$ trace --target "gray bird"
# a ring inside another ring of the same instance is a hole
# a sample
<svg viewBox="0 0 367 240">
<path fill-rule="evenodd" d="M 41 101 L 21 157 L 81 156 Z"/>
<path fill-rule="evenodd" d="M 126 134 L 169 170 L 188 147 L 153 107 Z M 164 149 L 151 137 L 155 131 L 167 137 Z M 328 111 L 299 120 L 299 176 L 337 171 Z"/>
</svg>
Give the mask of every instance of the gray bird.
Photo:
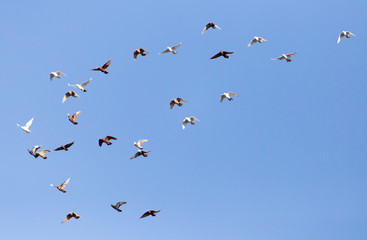
<svg viewBox="0 0 367 240">
<path fill-rule="evenodd" d="M 147 157 L 148 157 L 147 153 L 150 153 L 150 151 L 138 150 L 138 151 L 135 155 L 130 158 L 130 159 L 134 159 L 142 155 L 142 156 Z"/>
</svg>

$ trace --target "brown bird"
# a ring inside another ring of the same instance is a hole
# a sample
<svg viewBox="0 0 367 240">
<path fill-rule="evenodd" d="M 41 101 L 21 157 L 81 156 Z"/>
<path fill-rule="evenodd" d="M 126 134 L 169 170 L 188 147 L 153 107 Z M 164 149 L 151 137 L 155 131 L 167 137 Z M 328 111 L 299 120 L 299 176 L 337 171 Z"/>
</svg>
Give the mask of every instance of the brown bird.
<svg viewBox="0 0 367 240">
<path fill-rule="evenodd" d="M 211 22 L 209 22 L 205 27 L 202 32 L 203 35 L 209 28 L 217 29 L 215 28 L 217 28 L 221 30 L 223 29 L 220 28 L 215 24 Z"/>
<path fill-rule="evenodd" d="M 67 216 L 65 218 L 61 223 L 64 223 L 74 217 L 75 219 L 79 219 L 81 217 L 79 215 L 74 212 L 69 212 Z"/>
<path fill-rule="evenodd" d="M 111 62 L 111 59 L 101 67 L 98 67 L 94 69 L 92 69 L 90 70 L 96 71 L 100 71 L 106 74 L 108 74 L 108 72 L 104 69 L 107 69 Z"/>
<path fill-rule="evenodd" d="M 72 146 L 74 144 L 74 140 L 73 142 L 65 145 L 63 145 L 60 147 L 53 150 L 56 151 L 63 150 L 68 151 L 68 148 Z"/>
<path fill-rule="evenodd" d="M 111 204 L 112 208 L 113 208 L 119 212 L 123 211 L 119 209 L 121 205 L 123 205 L 127 203 L 128 202 L 117 202 L 116 205 Z"/>
<path fill-rule="evenodd" d="M 62 102 L 63 104 L 67 99 L 68 98 L 71 96 L 75 98 L 80 97 L 73 91 L 68 91 L 64 96 Z"/>
<path fill-rule="evenodd" d="M 230 57 L 226 55 L 229 54 L 233 54 L 234 52 L 221 51 L 209 59 L 214 59 L 219 57 L 222 56 L 225 58 L 229 58 Z"/>
<path fill-rule="evenodd" d="M 41 145 L 37 145 L 33 147 L 32 150 L 29 150 L 28 148 L 28 152 L 33 156 L 35 157 L 33 158 L 38 158 L 39 156 L 43 158 L 43 159 L 47 159 L 48 158 L 44 155 L 47 153 L 52 151 L 50 150 L 44 150 L 40 152 L 37 152 L 38 149 L 41 148 Z"/>
<path fill-rule="evenodd" d="M 66 193 L 66 189 L 65 191 L 64 189 L 69 182 L 70 180 L 70 178 L 67 179 L 67 180 L 62 183 L 62 184 L 58 186 L 54 186 L 53 184 L 50 184 L 51 186 L 56 188 L 61 191 L 61 192 Z"/>
<path fill-rule="evenodd" d="M 108 140 L 117 140 L 117 138 L 111 136 L 107 136 L 104 138 L 99 139 L 99 146 L 101 147 L 103 143 L 107 143 L 105 144 L 110 145 L 113 144 Z"/>
<path fill-rule="evenodd" d="M 144 218 L 151 215 L 152 216 L 156 216 L 156 213 L 160 212 L 160 210 L 148 210 L 139 218 Z"/>
<path fill-rule="evenodd" d="M 79 111 L 75 113 L 71 116 L 70 117 L 69 113 L 67 114 L 69 121 L 73 123 L 75 125 L 76 125 L 79 123 L 75 121 L 76 117 L 82 112 L 80 111 Z"/>
<path fill-rule="evenodd" d="M 146 54 L 150 54 L 142 48 L 138 49 L 137 48 L 134 52 L 134 60 L 136 60 L 139 53 L 140 54 L 143 56 L 146 56 Z"/>
<path fill-rule="evenodd" d="M 187 102 L 187 101 L 181 98 L 175 98 L 177 99 L 172 99 L 170 102 L 170 107 L 172 110 L 175 104 L 176 104 L 181 107 L 183 104 L 179 102 L 182 102 L 180 101 L 186 102 Z"/>
<path fill-rule="evenodd" d="M 138 150 L 138 151 L 135 155 L 130 158 L 130 159 L 134 159 L 142 155 L 142 156 L 147 157 L 148 157 L 147 153 L 150 153 L 150 151 Z"/>
</svg>

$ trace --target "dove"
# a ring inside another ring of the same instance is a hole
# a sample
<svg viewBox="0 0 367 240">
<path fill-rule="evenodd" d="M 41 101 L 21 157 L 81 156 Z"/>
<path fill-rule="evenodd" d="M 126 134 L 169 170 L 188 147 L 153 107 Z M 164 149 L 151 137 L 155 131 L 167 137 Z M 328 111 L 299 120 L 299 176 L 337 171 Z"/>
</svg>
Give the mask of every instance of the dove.
<svg viewBox="0 0 367 240">
<path fill-rule="evenodd" d="M 227 92 L 229 93 L 223 93 L 220 97 L 220 102 L 222 102 L 224 98 L 226 98 L 230 101 L 231 101 L 234 99 L 230 96 L 234 96 L 238 97 L 238 95 L 232 92 Z"/>
<path fill-rule="evenodd" d="M 211 22 L 209 22 L 204 28 L 202 32 L 203 35 L 209 28 L 211 28 L 216 29 L 216 28 L 220 30 L 223 30 L 215 24 Z"/>
<path fill-rule="evenodd" d="M 110 204 L 112 205 L 110 206 L 119 212 L 123 211 L 119 209 L 120 207 L 121 206 L 127 203 L 128 202 L 117 202 L 116 205 Z"/>
<path fill-rule="evenodd" d="M 94 69 L 92 69 L 90 70 L 96 71 L 100 71 L 106 74 L 108 74 L 108 72 L 104 69 L 107 69 L 109 66 L 111 62 L 111 58 L 109 61 L 105 63 L 102 67 L 98 67 Z"/>
<path fill-rule="evenodd" d="M 56 188 L 60 191 L 64 193 L 66 193 L 66 189 L 65 191 L 64 189 L 69 182 L 70 180 L 70 178 L 67 179 L 67 180 L 62 183 L 62 184 L 58 186 L 54 186 L 53 184 L 50 184 L 51 187 L 55 187 Z"/>
<path fill-rule="evenodd" d="M 37 145 L 33 147 L 32 150 L 27 149 L 30 154 L 36 158 L 41 157 L 44 159 L 48 159 L 47 158 L 45 155 L 46 153 L 51 152 L 53 151 L 49 150 L 42 150 L 41 152 L 37 152 L 37 151 L 41 146 L 42 145 Z"/>
<path fill-rule="evenodd" d="M 151 215 L 152 216 L 156 216 L 156 213 L 160 212 L 160 210 L 148 210 L 139 218 L 144 218 L 150 216 Z"/>
<path fill-rule="evenodd" d="M 197 124 L 193 121 L 195 120 L 200 121 L 200 120 L 192 116 L 191 117 L 187 117 L 183 120 L 182 129 L 186 129 L 185 128 L 187 124 L 187 123 L 191 123 L 191 125 Z"/>
<path fill-rule="evenodd" d="M 257 42 L 262 43 L 265 41 L 268 41 L 266 40 L 261 37 L 259 37 L 255 36 L 247 46 L 248 47 L 249 47 L 253 44 Z"/>
<path fill-rule="evenodd" d="M 172 52 L 174 54 L 178 53 L 174 50 L 177 49 L 182 43 L 183 42 L 179 43 L 179 44 L 172 47 L 167 47 L 167 49 L 161 53 L 159 54 L 164 54 L 170 52 Z"/>
<path fill-rule="evenodd" d="M 209 59 L 214 59 L 219 57 L 222 56 L 225 58 L 229 58 L 230 57 L 226 54 L 233 54 L 234 52 L 221 51 Z"/>
<path fill-rule="evenodd" d="M 136 60 L 139 53 L 140 54 L 143 56 L 146 56 L 146 54 L 150 54 L 142 48 L 138 49 L 137 48 L 134 52 L 134 60 Z"/>
<path fill-rule="evenodd" d="M 89 80 L 81 84 L 78 84 L 72 85 L 68 83 L 68 86 L 75 87 L 79 89 L 84 92 L 86 92 L 88 91 L 84 88 L 92 81 L 92 78 L 89 79 Z"/>
<path fill-rule="evenodd" d="M 142 156 L 147 157 L 148 157 L 147 153 L 150 153 L 150 151 L 138 150 L 138 151 L 135 155 L 130 158 L 130 159 L 134 159 L 142 155 Z"/>
<path fill-rule="evenodd" d="M 55 72 L 51 72 L 50 75 L 50 81 L 52 81 L 54 77 L 56 77 L 60 79 L 62 77 L 59 75 L 64 75 L 65 77 L 65 74 L 59 71 Z"/>
<path fill-rule="evenodd" d="M 72 146 L 74 143 L 74 141 L 68 144 L 64 145 L 63 145 L 58 148 L 54 149 L 54 151 L 58 151 L 63 150 L 68 151 L 68 148 Z"/>
<path fill-rule="evenodd" d="M 33 121 L 34 118 L 31 119 L 27 122 L 25 126 L 21 126 L 18 124 L 16 125 L 23 129 L 26 133 L 30 133 L 32 131 L 28 128 L 32 125 Z"/>
<path fill-rule="evenodd" d="M 284 58 L 287 62 L 291 62 L 292 60 L 293 59 L 289 58 L 297 53 L 297 51 L 289 54 L 281 54 L 283 55 L 275 59 L 271 59 L 274 60 L 284 60 Z"/>
<path fill-rule="evenodd" d="M 143 147 L 141 147 L 141 144 L 149 141 L 144 139 L 143 139 L 141 140 L 140 140 L 137 142 L 134 141 L 134 145 L 140 149 L 143 149 Z"/>
<path fill-rule="evenodd" d="M 81 111 L 77 111 L 79 112 L 74 113 L 71 117 L 69 113 L 67 114 L 69 121 L 73 123 L 75 125 L 76 125 L 79 123 L 75 121 L 76 118 L 79 114 L 80 116 Z"/>
<path fill-rule="evenodd" d="M 99 139 L 99 146 L 101 147 L 103 143 L 107 143 L 105 144 L 110 145 L 113 144 L 108 140 L 114 139 L 112 140 L 117 140 L 117 138 L 111 136 L 107 136 L 104 138 Z"/>
<path fill-rule="evenodd" d="M 79 97 L 79 95 L 78 95 L 73 91 L 68 91 L 64 96 L 62 102 L 63 103 L 71 96 L 75 98 Z"/>
<path fill-rule="evenodd" d="M 342 31 L 342 32 L 339 36 L 337 42 L 338 45 L 339 43 L 340 42 L 342 37 L 350 38 L 351 36 L 349 35 L 355 36 L 357 36 L 352 33 L 348 31 Z"/>
<path fill-rule="evenodd" d="M 181 101 L 186 102 L 187 102 L 187 101 L 181 98 L 175 98 L 177 99 L 172 99 L 170 102 L 170 109 L 173 109 L 174 105 L 176 104 L 180 107 L 184 104 L 180 103 Z"/>
<path fill-rule="evenodd" d="M 61 223 L 65 223 L 66 222 L 72 218 L 75 217 L 73 218 L 78 219 L 81 217 L 79 215 L 74 212 L 69 212 L 67 216 L 65 218 Z"/>
</svg>

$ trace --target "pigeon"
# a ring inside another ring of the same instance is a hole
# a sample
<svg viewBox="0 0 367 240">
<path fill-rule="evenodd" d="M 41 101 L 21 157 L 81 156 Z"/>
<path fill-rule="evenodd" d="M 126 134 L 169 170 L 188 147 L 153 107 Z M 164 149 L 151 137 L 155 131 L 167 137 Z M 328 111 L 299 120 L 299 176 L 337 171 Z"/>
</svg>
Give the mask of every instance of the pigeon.
<svg viewBox="0 0 367 240">
<path fill-rule="evenodd" d="M 181 98 L 175 98 L 177 99 L 172 99 L 170 102 L 170 109 L 173 109 L 174 105 L 176 104 L 180 107 L 184 104 L 180 103 L 181 101 L 186 102 L 187 102 L 187 101 Z"/>
<path fill-rule="evenodd" d="M 111 136 L 107 136 L 104 138 L 99 139 L 99 146 L 101 147 L 103 143 L 107 143 L 105 144 L 110 145 L 113 144 L 108 140 L 117 140 L 117 138 Z"/>
<path fill-rule="evenodd" d="M 69 121 L 73 123 L 75 125 L 76 125 L 79 123 L 75 121 L 76 118 L 79 114 L 80 116 L 81 111 L 79 111 L 75 113 L 71 116 L 70 117 L 69 113 L 67 114 Z"/>
<path fill-rule="evenodd" d="M 259 37 L 255 36 L 247 46 L 248 47 L 249 47 L 253 44 L 257 42 L 262 43 L 265 41 L 268 41 L 266 40 L 261 37 Z"/>
<path fill-rule="evenodd" d="M 142 48 L 138 49 L 137 48 L 134 52 L 134 60 L 136 60 L 139 53 L 140 54 L 143 56 L 146 56 L 146 54 L 150 54 Z"/>
<path fill-rule="evenodd" d="M 50 80 L 51 82 L 53 78 L 56 77 L 60 79 L 62 77 L 59 75 L 64 75 L 65 77 L 65 74 L 59 71 L 55 72 L 51 72 L 50 75 Z"/>
<path fill-rule="evenodd" d="M 28 128 L 32 125 L 33 121 L 34 118 L 33 118 L 27 122 L 25 126 L 21 126 L 18 124 L 16 125 L 22 128 L 26 133 L 30 133 L 32 131 Z"/>
<path fill-rule="evenodd" d="M 79 95 L 78 95 L 73 91 L 68 91 L 64 96 L 62 102 L 63 104 L 67 99 L 68 98 L 71 96 L 75 98 L 79 97 Z"/>
<path fill-rule="evenodd" d="M 54 186 L 53 184 L 50 184 L 51 187 L 55 187 L 56 188 L 60 191 L 64 193 L 66 193 L 66 189 L 65 191 L 64 189 L 69 182 L 70 180 L 70 178 L 67 179 L 67 180 L 62 183 L 62 184 L 58 186 Z"/>
<path fill-rule="evenodd" d="M 85 87 L 91 82 L 92 78 L 89 79 L 89 80 L 81 84 L 78 84 L 74 85 L 68 84 L 68 86 L 75 87 L 79 89 L 84 92 L 87 92 L 84 87 Z"/>
<path fill-rule="evenodd" d="M 68 151 L 68 148 L 72 146 L 74 143 L 74 141 L 68 144 L 64 145 L 63 145 L 58 148 L 54 149 L 54 151 L 58 151 L 63 150 Z"/>
<path fill-rule="evenodd" d="M 221 51 L 209 59 L 214 59 L 219 57 L 222 56 L 225 58 L 229 58 L 230 57 L 226 54 L 233 54 L 234 52 Z"/>
<path fill-rule="evenodd" d="M 141 147 L 141 144 L 149 141 L 144 139 L 143 139 L 141 140 L 140 140 L 137 142 L 134 141 L 134 145 L 140 149 L 143 149 L 143 147 Z"/>
<path fill-rule="evenodd" d="M 340 42 L 342 37 L 350 38 L 351 36 L 349 35 L 355 36 L 356 36 L 356 35 L 348 31 L 342 31 L 342 32 L 339 36 L 337 42 L 338 45 L 339 43 Z"/>
<path fill-rule="evenodd" d="M 110 206 L 119 212 L 123 211 L 119 209 L 120 207 L 121 206 L 127 203 L 128 202 L 117 202 L 116 205 L 110 204 L 112 205 Z"/>
<path fill-rule="evenodd" d="M 200 120 L 192 116 L 191 117 L 187 117 L 183 120 L 182 129 L 186 129 L 185 128 L 187 124 L 187 123 L 191 123 L 191 125 L 197 124 L 193 121 L 195 120 L 200 121 Z"/>
<path fill-rule="evenodd" d="M 147 153 L 150 153 L 150 151 L 138 150 L 138 151 L 135 155 L 130 158 L 130 159 L 134 159 L 142 155 L 142 156 L 147 157 L 148 157 Z"/>
<path fill-rule="evenodd" d="M 67 216 L 65 218 L 61 223 L 65 223 L 66 222 L 72 218 L 75 217 L 73 218 L 78 219 L 81 217 L 79 215 L 74 212 L 69 212 Z"/>
<path fill-rule="evenodd" d="M 287 62 L 291 62 L 293 60 L 289 58 L 297 53 L 297 51 L 289 54 L 281 54 L 283 55 L 275 59 L 271 59 L 274 60 L 284 60 L 284 58 Z"/>
<path fill-rule="evenodd" d="M 148 210 L 139 218 L 144 218 L 150 216 L 151 215 L 152 216 L 156 216 L 156 213 L 160 212 L 160 210 Z"/>
<path fill-rule="evenodd" d="M 179 44 L 172 47 L 167 47 L 167 49 L 161 53 L 159 54 L 164 54 L 170 52 L 172 52 L 174 54 L 178 53 L 174 50 L 177 49 L 182 43 L 183 42 L 179 43 Z"/>
<path fill-rule="evenodd" d="M 98 67 L 94 69 L 92 69 L 90 70 L 96 71 L 100 71 L 106 74 L 108 74 L 108 72 L 104 69 L 107 69 L 109 66 L 111 62 L 111 59 L 101 67 Z"/>
<path fill-rule="evenodd" d="M 227 92 L 229 93 L 223 93 L 220 97 L 220 102 L 222 102 L 224 98 L 226 98 L 230 101 L 231 101 L 234 99 L 230 96 L 234 96 L 238 97 L 238 95 L 232 92 Z"/>
<path fill-rule="evenodd" d="M 204 28 L 202 32 L 203 35 L 209 28 L 210 28 L 217 29 L 215 28 L 222 30 L 222 29 L 215 24 L 211 22 L 209 22 Z"/>
<path fill-rule="evenodd" d="M 40 145 L 36 145 L 38 146 L 34 146 L 32 149 L 32 150 L 27 149 L 30 154 L 36 158 L 41 157 L 44 159 L 48 159 L 47 158 L 45 155 L 46 153 L 51 152 L 53 151 L 49 150 L 42 150 L 41 152 L 37 152 L 37 150 L 42 146 Z"/>
</svg>

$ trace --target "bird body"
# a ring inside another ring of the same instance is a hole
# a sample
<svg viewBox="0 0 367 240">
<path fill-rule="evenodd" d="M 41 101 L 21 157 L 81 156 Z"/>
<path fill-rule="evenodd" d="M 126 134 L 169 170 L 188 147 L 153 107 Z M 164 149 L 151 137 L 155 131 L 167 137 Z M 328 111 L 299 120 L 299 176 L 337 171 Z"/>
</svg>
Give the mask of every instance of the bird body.
<svg viewBox="0 0 367 240">
<path fill-rule="evenodd" d="M 65 191 L 64 189 L 69 182 L 70 180 L 70 178 L 67 179 L 67 180 L 62 183 L 62 184 L 58 186 L 53 186 L 55 185 L 51 184 L 50 183 L 51 187 L 55 187 L 56 188 L 60 191 L 64 193 L 66 193 L 66 189 Z"/>
<path fill-rule="evenodd" d="M 79 215 L 74 212 L 69 212 L 68 214 L 61 223 L 65 223 L 66 222 L 72 218 L 79 219 L 80 217 Z"/>
<path fill-rule="evenodd" d="M 210 28 L 222 30 L 222 29 L 215 24 L 211 22 L 209 22 L 204 28 L 202 32 L 203 35 L 209 28 Z"/>
<path fill-rule="evenodd" d="M 228 54 L 233 54 L 234 52 L 221 51 L 209 59 L 214 59 L 219 57 L 222 56 L 225 58 L 229 58 Z"/>
<path fill-rule="evenodd" d="M 142 155 L 144 157 L 148 157 L 147 153 L 150 153 L 150 151 L 138 150 L 138 152 L 129 159 L 134 159 Z"/>
<path fill-rule="evenodd" d="M 179 106 L 180 107 L 184 104 L 180 103 L 181 101 L 186 102 L 187 102 L 187 101 L 181 98 L 175 98 L 177 99 L 172 99 L 170 102 L 170 109 L 174 109 L 173 108 L 175 104 Z"/>
<path fill-rule="evenodd" d="M 113 144 L 109 141 L 112 140 L 110 139 L 117 140 L 117 138 L 111 136 L 107 136 L 104 138 L 99 139 L 99 146 L 101 147 L 103 143 L 107 143 L 105 144 L 110 145 Z"/>
<path fill-rule="evenodd" d="M 69 113 L 67 114 L 69 121 L 73 123 L 75 125 L 76 125 L 79 123 L 75 121 L 76 118 L 79 114 L 80 116 L 81 111 L 77 111 L 79 112 L 74 113 L 71 117 Z"/>
<path fill-rule="evenodd" d="M 234 99 L 230 96 L 234 96 L 238 97 L 238 95 L 232 92 L 227 92 L 229 93 L 223 93 L 220 97 L 220 102 L 222 102 L 224 98 L 226 98 L 230 101 L 231 101 Z"/>
<path fill-rule="evenodd" d="M 247 46 L 248 47 L 249 47 L 253 44 L 257 42 L 262 43 L 265 41 L 268 41 L 266 40 L 261 37 L 259 37 L 255 36 Z"/>
<path fill-rule="evenodd" d="M 156 213 L 160 212 L 160 210 L 148 210 L 139 218 L 144 218 L 148 216 L 156 216 Z"/>
<path fill-rule="evenodd" d="M 25 126 L 20 126 L 18 123 L 17 126 L 18 126 L 22 129 L 27 133 L 29 133 L 32 131 L 28 128 L 32 125 L 33 121 L 34 118 L 33 118 L 27 122 Z"/>
<path fill-rule="evenodd" d="M 73 91 L 68 91 L 64 96 L 62 102 L 63 103 L 71 96 L 75 98 L 79 97 L 79 95 L 78 95 Z"/>
<path fill-rule="evenodd" d="M 50 80 L 51 82 L 54 77 L 55 77 L 60 79 L 62 74 L 63 75 L 65 76 L 65 74 L 59 71 L 55 72 L 51 72 L 50 75 Z"/>
<path fill-rule="evenodd" d="M 355 36 L 356 36 L 356 35 L 348 31 L 342 31 L 342 32 L 339 36 L 337 42 L 338 45 L 340 42 L 342 37 L 350 38 L 352 36 L 350 35 Z"/>
<path fill-rule="evenodd" d="M 109 66 L 111 62 L 111 58 L 109 61 L 105 63 L 102 67 L 98 67 L 90 70 L 96 71 L 100 71 L 106 74 L 108 74 L 108 72 L 104 69 L 107 69 Z"/>
<path fill-rule="evenodd" d="M 118 211 L 119 212 L 123 211 L 120 209 L 119 209 L 121 205 L 123 205 L 127 203 L 128 202 L 117 202 L 116 205 L 111 204 L 111 207 Z"/>
<path fill-rule="evenodd" d="M 146 56 L 146 54 L 150 54 L 142 48 L 138 49 L 137 48 L 134 52 L 134 60 L 136 60 L 139 53 L 140 54 L 143 56 Z"/>
<path fill-rule="evenodd" d="M 182 43 L 183 42 L 180 43 L 177 45 L 171 47 L 167 47 L 167 49 L 161 53 L 159 54 L 164 54 L 170 52 L 172 52 L 174 54 L 178 53 L 174 50 L 177 49 Z"/>
<path fill-rule="evenodd" d="M 148 142 L 148 140 L 143 139 L 141 140 L 140 140 L 137 142 L 134 141 L 134 145 L 140 149 L 143 149 L 143 147 L 141 147 L 141 144 L 145 142 Z"/>
<path fill-rule="evenodd" d="M 84 92 L 86 92 L 88 91 L 84 88 L 91 82 L 92 78 L 89 79 L 89 80 L 81 84 L 76 84 L 74 85 L 68 84 L 68 86 L 75 87 L 79 89 Z"/>
<path fill-rule="evenodd" d="M 186 129 L 185 128 L 187 124 L 187 123 L 191 123 L 191 125 L 197 124 L 193 121 L 195 120 L 200 121 L 200 120 L 192 116 L 191 117 L 187 117 L 183 120 L 182 129 Z"/>
<path fill-rule="evenodd" d="M 297 51 L 289 54 L 281 54 L 283 55 L 275 59 L 271 59 L 274 60 L 284 60 L 284 58 L 287 62 L 291 62 L 292 60 L 293 59 L 289 58 L 297 53 Z"/>
</svg>

